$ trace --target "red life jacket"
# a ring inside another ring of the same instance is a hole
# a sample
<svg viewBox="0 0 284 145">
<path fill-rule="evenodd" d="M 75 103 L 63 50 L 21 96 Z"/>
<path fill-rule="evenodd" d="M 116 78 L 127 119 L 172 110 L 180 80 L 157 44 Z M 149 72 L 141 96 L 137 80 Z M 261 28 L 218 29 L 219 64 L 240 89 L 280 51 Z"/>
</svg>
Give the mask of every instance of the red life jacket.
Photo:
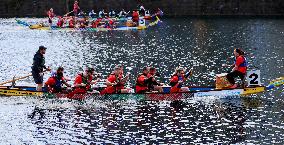
<svg viewBox="0 0 284 145">
<path fill-rule="evenodd" d="M 63 18 L 60 18 L 57 23 L 58 28 L 59 27 L 62 27 L 64 23 L 64 22 Z"/>
<path fill-rule="evenodd" d="M 133 12 L 132 17 L 132 18 L 134 22 L 138 22 L 139 20 L 139 16 L 138 12 Z"/>
<path fill-rule="evenodd" d="M 182 86 L 183 85 L 181 85 L 177 82 L 180 80 L 184 80 L 184 79 L 183 75 L 182 77 L 180 77 L 176 74 L 175 74 L 171 77 L 170 86 L 171 84 L 171 88 L 170 92 L 173 93 L 180 92 L 180 90 Z"/>
<path fill-rule="evenodd" d="M 55 15 L 54 13 L 49 10 L 47 13 L 48 17 L 52 19 Z"/>
<path fill-rule="evenodd" d="M 76 87 L 73 92 L 76 94 L 82 94 L 87 93 L 87 91 L 91 89 L 90 81 L 91 82 L 92 81 L 92 77 L 87 78 L 82 75 L 84 74 L 78 74 L 77 78 L 78 76 L 82 78 L 82 83 L 86 84 L 86 87 Z"/>
<path fill-rule="evenodd" d="M 72 19 L 70 20 L 69 21 L 69 28 L 74 28 L 75 27 L 74 24 L 74 20 Z"/>
<path fill-rule="evenodd" d="M 102 92 L 101 90 L 101 95 L 108 94 L 120 93 L 120 90 L 123 89 L 124 89 L 124 84 L 122 83 L 120 83 L 122 78 L 122 76 L 117 76 L 113 73 L 111 73 L 108 77 L 108 79 L 112 77 L 113 79 L 114 77 L 117 83 L 117 85 L 113 86 L 107 86 Z M 112 81 L 111 83 L 113 83 Z"/>
<path fill-rule="evenodd" d="M 148 84 L 145 83 L 145 80 L 148 79 L 146 75 L 144 74 L 139 74 L 136 81 L 136 93 L 142 93 L 148 90 Z"/>
</svg>

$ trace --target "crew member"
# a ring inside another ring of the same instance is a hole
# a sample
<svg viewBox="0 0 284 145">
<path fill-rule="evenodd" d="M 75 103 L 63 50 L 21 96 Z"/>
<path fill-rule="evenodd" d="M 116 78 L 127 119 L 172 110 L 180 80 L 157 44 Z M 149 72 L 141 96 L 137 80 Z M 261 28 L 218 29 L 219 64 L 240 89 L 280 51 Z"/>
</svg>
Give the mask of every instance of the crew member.
<svg viewBox="0 0 284 145">
<path fill-rule="evenodd" d="M 69 22 L 69 28 L 75 28 L 75 21 L 74 17 L 72 17 L 70 18 L 68 24 Z"/>
<path fill-rule="evenodd" d="M 153 77 L 154 78 L 150 80 L 148 84 L 148 87 L 150 92 L 153 91 L 163 92 L 163 90 L 162 85 L 164 85 L 160 83 L 156 80 L 157 79 L 155 78 L 160 76 L 159 73 L 158 74 L 155 67 L 150 67 L 149 71 L 150 70 L 147 76 L 147 78 L 149 78 Z"/>
<path fill-rule="evenodd" d="M 64 18 L 60 16 L 57 18 L 59 18 L 57 23 L 57 27 L 62 28 L 64 23 Z"/>
<path fill-rule="evenodd" d="M 149 78 L 147 77 L 149 73 L 149 67 L 145 67 L 144 66 L 143 71 L 142 73 L 138 75 L 136 82 L 136 93 L 138 93 L 139 94 L 148 92 L 149 90 L 148 85 L 149 87 L 149 82 L 152 81 L 152 82 L 155 81 L 153 77 L 152 76 Z"/>
<path fill-rule="evenodd" d="M 94 10 L 91 10 L 89 13 L 89 17 L 94 18 L 95 18 L 96 12 L 95 14 Z"/>
<path fill-rule="evenodd" d="M 129 90 L 125 88 L 125 84 L 128 80 L 129 78 L 129 74 L 127 74 L 124 78 L 123 73 L 123 67 L 119 65 L 115 67 L 113 72 L 109 75 L 106 81 L 107 88 L 104 89 L 101 93 L 102 95 L 105 94 L 123 93 L 129 93 Z"/>
<path fill-rule="evenodd" d="M 47 12 L 49 25 L 52 26 L 52 20 L 55 16 L 53 9 L 54 8 L 49 8 L 51 9 Z"/>
<path fill-rule="evenodd" d="M 183 92 L 188 92 L 189 90 L 189 88 L 187 87 L 183 87 L 183 83 L 188 79 L 188 77 L 192 75 L 192 71 L 191 70 L 187 73 L 185 75 L 185 73 L 184 69 L 180 67 L 181 68 L 177 68 L 173 76 L 171 77 L 170 82 L 171 88 L 170 92 L 172 93 Z"/>
<path fill-rule="evenodd" d="M 68 87 L 71 87 L 71 85 L 67 83 L 66 79 L 64 77 L 64 69 L 63 67 L 59 67 L 56 72 L 57 73 L 52 74 L 52 75 L 47 81 L 45 84 L 45 85 L 50 93 L 59 93 L 63 91 L 62 85 L 64 84 L 65 85 Z"/>
<path fill-rule="evenodd" d="M 73 92 L 76 94 L 83 94 L 89 92 L 87 91 L 92 91 L 91 89 L 91 85 L 94 84 L 95 84 L 100 80 L 93 81 L 94 70 L 95 69 L 91 67 L 87 67 L 84 72 L 77 75 L 74 82 L 74 86 L 75 88 Z"/>
<path fill-rule="evenodd" d="M 134 10 L 132 14 L 132 21 L 137 25 L 138 25 L 139 19 L 139 14 L 137 10 Z"/>
<path fill-rule="evenodd" d="M 232 66 L 233 66 L 232 72 L 228 73 L 226 77 L 227 77 L 228 81 L 233 85 L 229 88 L 237 88 L 237 84 L 235 82 L 235 78 L 240 77 L 241 80 L 243 81 L 245 77 L 247 69 L 247 63 L 246 59 L 244 55 L 245 55 L 244 51 L 240 50 L 242 49 L 236 48 L 238 49 L 234 49 L 235 62 L 234 63 Z"/>
<path fill-rule="evenodd" d="M 120 10 L 119 17 L 119 18 L 126 17 L 128 13 L 127 14 L 123 8 L 121 12 Z"/>
<path fill-rule="evenodd" d="M 109 15 L 110 18 L 114 18 L 116 15 L 116 14 L 114 10 L 110 10 Z"/>
<path fill-rule="evenodd" d="M 47 48 L 43 46 L 39 46 L 39 49 L 34 56 L 33 61 L 32 71 L 32 75 L 34 79 L 34 81 L 37 85 L 37 91 L 42 91 L 43 81 L 43 75 L 44 75 L 43 73 L 45 68 L 48 72 L 50 70 L 48 66 L 48 69 L 45 65 L 45 59 L 44 55 L 46 52 L 46 50 Z"/>
<path fill-rule="evenodd" d="M 105 17 L 105 13 L 103 8 L 99 13 L 99 18 L 104 18 Z"/>
<path fill-rule="evenodd" d="M 77 0 L 74 2 L 73 9 L 74 16 L 77 16 L 80 8 Z"/>
</svg>

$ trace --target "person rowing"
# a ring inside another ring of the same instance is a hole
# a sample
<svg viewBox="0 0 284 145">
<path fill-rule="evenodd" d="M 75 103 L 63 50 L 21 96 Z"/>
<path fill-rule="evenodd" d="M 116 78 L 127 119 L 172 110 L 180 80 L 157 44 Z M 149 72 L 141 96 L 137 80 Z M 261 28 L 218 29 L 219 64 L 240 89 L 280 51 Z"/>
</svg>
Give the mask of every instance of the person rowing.
<svg viewBox="0 0 284 145">
<path fill-rule="evenodd" d="M 46 52 L 46 50 L 47 48 L 43 46 L 39 46 L 39 48 L 35 55 L 34 54 L 32 69 L 32 75 L 34 79 L 34 81 L 37 85 L 37 91 L 42 91 L 43 82 L 44 68 L 46 71 L 50 71 L 50 68 L 45 66 L 45 59 L 44 55 Z"/>
<path fill-rule="evenodd" d="M 96 14 L 94 11 L 95 10 L 91 10 L 89 13 L 89 17 L 91 18 L 95 18 Z"/>
<path fill-rule="evenodd" d="M 114 70 L 108 77 L 106 81 L 106 83 L 107 87 L 101 92 L 101 95 L 107 94 L 124 93 L 129 93 L 129 89 L 126 89 L 125 87 L 125 83 L 128 81 L 129 77 L 130 74 L 128 73 L 124 78 L 123 73 L 123 66 L 119 65 L 115 66 Z"/>
<path fill-rule="evenodd" d="M 183 87 L 183 83 L 188 79 L 188 77 L 192 75 L 192 71 L 191 70 L 185 74 L 185 72 L 184 68 L 180 67 L 176 69 L 174 74 L 172 76 L 170 80 L 170 84 L 171 88 L 170 92 L 172 93 L 183 92 L 188 92 L 189 90 L 189 88 L 187 87 Z"/>
<path fill-rule="evenodd" d="M 71 87 L 71 85 L 67 83 L 67 81 L 64 76 L 64 68 L 62 67 L 58 67 L 57 71 L 55 72 L 57 73 L 53 73 L 51 77 L 46 81 L 45 86 L 47 88 L 48 92 L 52 93 L 56 93 L 65 92 L 63 91 L 67 92 L 63 89 L 63 85 L 68 86 L 66 87 Z"/>
<path fill-rule="evenodd" d="M 105 13 L 103 8 L 99 13 L 99 18 L 105 18 Z"/>
<path fill-rule="evenodd" d="M 233 68 L 231 72 L 226 75 L 228 76 L 226 76 L 228 80 L 231 84 L 231 87 L 229 88 L 237 88 L 237 84 L 235 82 L 235 78 L 240 77 L 241 80 L 243 81 L 245 77 L 247 69 L 248 63 L 247 65 L 247 61 L 244 55 L 245 55 L 244 51 L 238 48 L 235 48 L 233 54 L 234 52 L 235 60 L 233 65 L 231 65 Z"/>
<path fill-rule="evenodd" d="M 116 12 L 115 11 L 111 9 L 109 13 L 109 17 L 111 18 L 115 18 L 116 16 Z"/>
<path fill-rule="evenodd" d="M 52 22 L 52 20 L 55 16 L 53 9 L 54 8 L 49 8 L 51 9 L 47 12 L 49 25 L 51 28 L 52 25 L 53 20 Z"/>
<path fill-rule="evenodd" d="M 136 10 L 134 10 L 132 14 L 132 20 L 135 24 L 137 27 L 139 20 L 139 12 Z"/>
<path fill-rule="evenodd" d="M 127 13 L 126 12 L 123 8 L 121 12 L 120 10 L 119 17 L 119 18 L 123 18 L 127 16 L 129 14 Z"/>
<path fill-rule="evenodd" d="M 155 77 L 151 75 L 149 75 L 150 68 L 148 67 L 144 67 L 141 74 L 139 74 L 136 81 L 136 85 L 135 87 L 136 89 L 136 93 L 140 94 L 145 93 L 151 91 L 149 88 L 149 85 L 154 82 L 155 82 Z"/>
<path fill-rule="evenodd" d="M 93 81 L 94 69 L 93 67 L 86 67 L 85 71 L 83 73 L 79 73 L 75 78 L 74 85 L 75 88 L 73 92 L 75 94 L 84 94 L 88 92 L 88 91 L 92 91 L 91 85 L 95 84 L 99 81 L 99 77 L 96 81 Z"/>
<path fill-rule="evenodd" d="M 157 91 L 161 93 L 163 92 L 163 90 L 162 85 L 164 84 L 159 83 L 156 79 L 156 77 L 159 77 L 160 75 L 156 70 L 156 68 L 154 67 L 150 67 L 149 72 L 147 76 L 147 78 L 149 78 L 153 77 L 153 79 L 150 79 L 149 83 L 148 84 L 148 91 L 152 92 L 153 91 Z"/>
<path fill-rule="evenodd" d="M 64 23 L 65 23 L 65 21 L 63 17 L 59 16 L 58 17 L 57 27 L 62 28 Z"/>
<path fill-rule="evenodd" d="M 78 1 L 76 0 L 74 3 L 73 7 L 73 11 L 75 18 L 77 16 L 80 9 Z"/>
</svg>

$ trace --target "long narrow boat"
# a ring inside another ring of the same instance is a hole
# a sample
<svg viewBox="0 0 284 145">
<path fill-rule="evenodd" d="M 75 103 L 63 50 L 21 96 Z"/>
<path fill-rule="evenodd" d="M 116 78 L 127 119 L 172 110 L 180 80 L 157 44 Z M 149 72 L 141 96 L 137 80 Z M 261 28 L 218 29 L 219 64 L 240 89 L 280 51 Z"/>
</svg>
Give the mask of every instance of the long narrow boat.
<svg viewBox="0 0 284 145">
<path fill-rule="evenodd" d="M 68 94 L 50 94 L 45 91 L 41 92 L 37 92 L 35 87 L 20 86 L 11 88 L 12 87 L 7 86 L 5 87 L 1 87 L 0 90 L 0 95 L 3 96 L 38 96 L 62 98 L 79 99 L 93 98 L 99 100 L 123 100 L 127 99 L 144 100 L 178 100 L 190 98 L 195 97 L 218 96 L 218 97 L 235 96 L 242 96 L 264 92 L 266 88 L 263 86 L 250 87 L 233 89 L 215 89 L 215 87 L 189 87 L 190 91 L 189 92 L 181 93 L 156 93 L 134 94 L 136 93 L 128 94 L 117 94 L 101 95 L 97 93 L 77 94 L 71 96 Z M 164 87 L 164 90 L 168 90 L 170 88 L 168 87 Z"/>
<path fill-rule="evenodd" d="M 143 30 L 153 26 L 157 25 L 162 21 L 157 17 L 158 18 L 154 21 L 145 26 L 130 27 L 126 26 L 121 26 L 114 28 L 61 28 L 54 26 L 50 27 L 48 26 L 44 26 L 40 24 L 37 24 L 31 25 L 24 21 L 17 19 L 16 20 L 17 24 L 21 25 L 22 26 L 29 27 L 30 29 L 39 30 L 52 30 L 69 31 L 118 31 L 135 30 Z"/>
</svg>

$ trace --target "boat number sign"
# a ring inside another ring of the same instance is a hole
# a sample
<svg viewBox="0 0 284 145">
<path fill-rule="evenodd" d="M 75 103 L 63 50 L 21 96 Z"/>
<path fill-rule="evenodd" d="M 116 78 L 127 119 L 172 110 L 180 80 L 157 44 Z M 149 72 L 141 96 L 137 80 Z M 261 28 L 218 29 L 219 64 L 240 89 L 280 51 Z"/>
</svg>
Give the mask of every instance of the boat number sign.
<svg viewBox="0 0 284 145">
<path fill-rule="evenodd" d="M 252 71 L 248 71 L 247 74 L 246 78 L 248 82 L 248 86 L 260 86 L 261 85 L 260 78 L 260 70 L 250 70 Z"/>
</svg>

